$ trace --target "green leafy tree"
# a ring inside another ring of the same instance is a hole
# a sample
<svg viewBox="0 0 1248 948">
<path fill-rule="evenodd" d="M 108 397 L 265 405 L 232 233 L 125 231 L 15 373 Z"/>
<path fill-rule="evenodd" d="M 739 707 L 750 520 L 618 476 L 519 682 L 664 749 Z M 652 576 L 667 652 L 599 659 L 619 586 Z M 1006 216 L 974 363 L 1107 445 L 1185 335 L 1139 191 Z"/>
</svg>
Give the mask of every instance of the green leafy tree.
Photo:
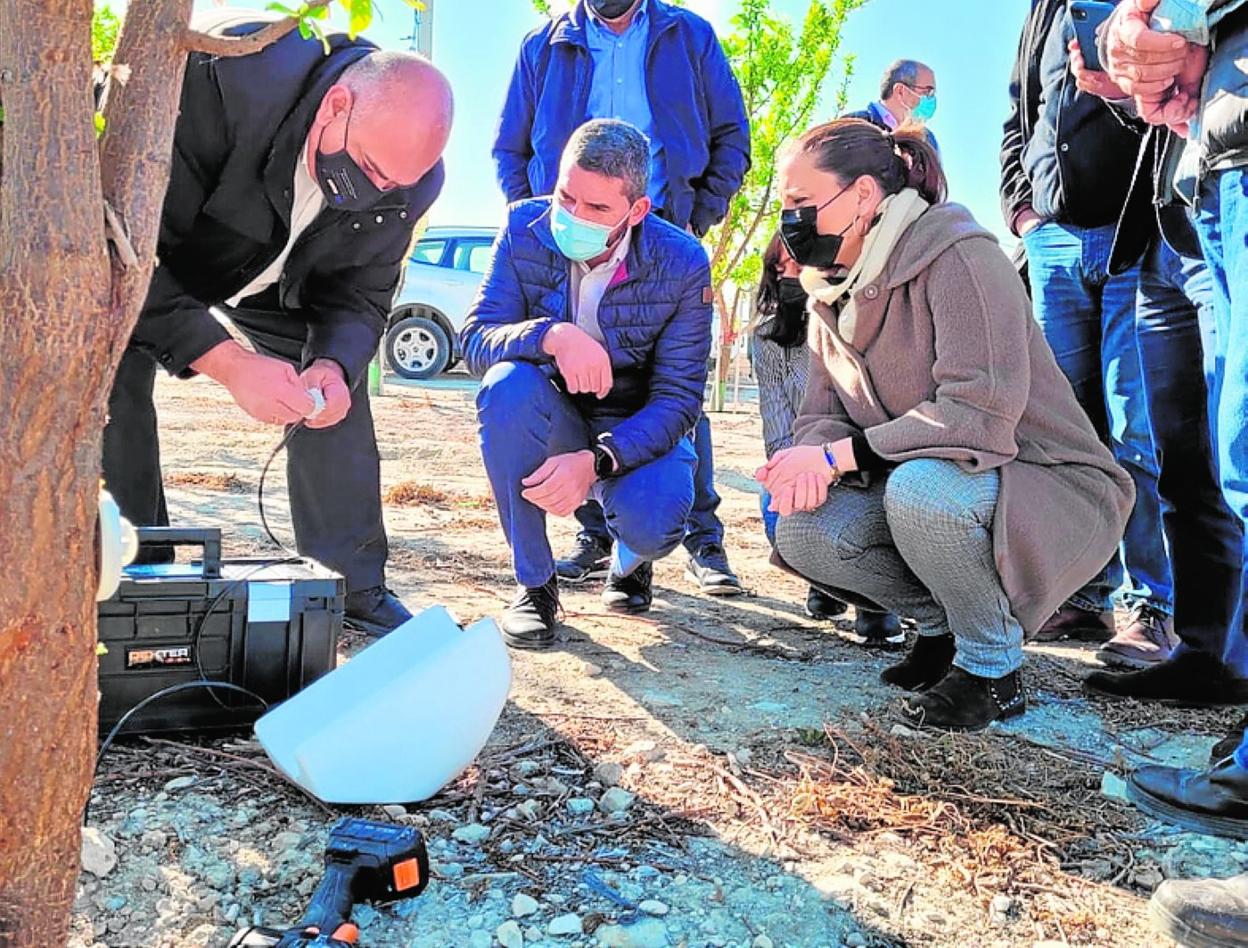
<svg viewBox="0 0 1248 948">
<path fill-rule="evenodd" d="M 716 305 L 720 320 L 720 374 L 713 407 L 722 408 L 724 381 L 729 363 L 727 353 L 738 330 L 749 318 L 740 311 L 760 277 L 763 251 L 777 229 L 779 213 L 777 162 L 784 147 L 816 120 L 815 112 L 830 82 L 835 80 L 834 107 L 837 113 L 844 110 L 846 90 L 853 68 L 853 55 L 840 56 L 843 30 L 849 15 L 867 0 L 812 0 L 800 25 L 774 13 L 772 0 L 742 0 L 739 13 L 733 18 L 734 31 L 723 40 L 724 49 L 741 86 L 751 127 L 752 165 L 723 222 L 707 235 Z"/>
<path fill-rule="evenodd" d="M 5 406 L 0 415 L 0 690 L 5 710 L 0 719 L 0 944 L 6 948 L 47 948 L 65 944 L 79 863 L 81 814 L 90 788 L 97 735 L 96 592 L 95 532 L 102 434 L 113 376 L 144 301 L 154 268 L 159 219 L 168 177 L 186 55 L 194 50 L 230 57 L 257 52 L 295 28 L 316 36 L 327 0 L 309 0 L 288 17 L 244 38 L 210 37 L 188 30 L 193 0 L 129 0 L 122 22 L 108 9 L 93 15 L 91 0 L 3 0 L 0 4 L 0 385 Z M 96 62 L 107 63 L 108 87 L 101 128 L 89 94 Z M 340 0 L 355 32 L 372 18 L 372 0 Z"/>
</svg>

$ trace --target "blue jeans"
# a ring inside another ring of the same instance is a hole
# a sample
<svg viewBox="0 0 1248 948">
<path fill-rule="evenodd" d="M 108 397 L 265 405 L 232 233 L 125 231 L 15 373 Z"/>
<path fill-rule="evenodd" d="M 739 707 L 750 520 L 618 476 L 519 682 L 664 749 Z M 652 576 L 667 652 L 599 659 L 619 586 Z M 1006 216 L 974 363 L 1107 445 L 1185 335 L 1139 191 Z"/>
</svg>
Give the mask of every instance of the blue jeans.
<svg viewBox="0 0 1248 948">
<path fill-rule="evenodd" d="M 522 498 L 523 481 L 550 456 L 589 448 L 595 436 L 618 422 L 617 418 L 586 418 L 536 365 L 523 362 L 502 362 L 492 367 L 483 378 L 477 397 L 479 436 L 485 466 L 499 510 L 501 524 L 512 551 L 517 582 L 528 588 L 540 587 L 555 575 L 555 565 L 546 533 L 546 512 Z M 609 536 L 632 553 L 631 562 L 660 559 L 680 544 L 693 501 L 695 452 L 686 437 L 664 456 L 631 471 L 596 483 L 591 492 L 604 508 Z"/>
<path fill-rule="evenodd" d="M 1144 396 L 1134 316 L 1139 275 L 1138 266 L 1116 277 L 1107 274 L 1114 227 L 1083 228 L 1046 221 L 1023 237 L 1028 259 L 1035 316 L 1079 402 L 1120 465 L 1130 473 L 1136 486 L 1136 501 L 1125 531 L 1121 552 L 1100 575 L 1070 599 L 1072 604 L 1094 611 L 1109 610 L 1112 596 L 1123 584 L 1124 565 L 1131 585 L 1122 596 L 1130 605 L 1143 600 L 1164 613 L 1171 613 L 1172 591 L 1170 569 L 1163 538 L 1160 503 L 1157 490 L 1158 467 Z"/>
<path fill-rule="evenodd" d="M 1239 596 L 1242 568 L 1243 528 L 1223 501 L 1213 457 L 1208 392 L 1215 387 L 1213 280 L 1203 260 L 1178 256 L 1162 239 L 1154 240 L 1142 263 L 1136 314 L 1137 337 L 1149 416 L 1159 464 L 1158 488 L 1173 577 L 1175 629 L 1185 648 L 1222 658 Z"/>
<path fill-rule="evenodd" d="M 714 487 L 714 470 L 713 447 L 709 417 L 702 414 L 693 431 L 693 443 L 697 460 L 694 475 L 694 502 L 689 516 L 683 541 L 690 554 L 695 554 L 704 544 L 723 545 L 724 528 L 716 513 L 721 500 Z M 605 545 L 609 539 L 601 505 L 591 500 L 577 510 L 575 516 L 581 526 L 580 535 L 595 538 Z"/>
<path fill-rule="evenodd" d="M 1213 446 L 1224 500 L 1244 530 L 1248 530 L 1248 169 L 1238 168 L 1211 173 L 1202 185 L 1196 223 L 1213 285 L 1214 342 L 1213 347 L 1214 382 L 1210 392 L 1210 413 L 1213 420 Z M 1231 631 L 1223 650 L 1224 665 L 1241 677 L 1248 677 L 1248 553 L 1241 540 L 1241 570 L 1238 601 Z"/>
</svg>

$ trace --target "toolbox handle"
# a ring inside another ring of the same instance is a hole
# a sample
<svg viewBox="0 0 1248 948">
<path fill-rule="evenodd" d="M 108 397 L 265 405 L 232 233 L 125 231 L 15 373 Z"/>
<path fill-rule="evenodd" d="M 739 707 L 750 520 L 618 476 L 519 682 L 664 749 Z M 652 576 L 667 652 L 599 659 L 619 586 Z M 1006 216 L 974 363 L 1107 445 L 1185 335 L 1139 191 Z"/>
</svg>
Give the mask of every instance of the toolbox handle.
<svg viewBox="0 0 1248 948">
<path fill-rule="evenodd" d="M 136 527 L 140 547 L 154 545 L 185 546 L 200 546 L 203 550 L 203 576 L 207 579 L 216 579 L 221 577 L 222 555 L 222 541 L 220 528 L 183 528 L 152 526 Z"/>
</svg>

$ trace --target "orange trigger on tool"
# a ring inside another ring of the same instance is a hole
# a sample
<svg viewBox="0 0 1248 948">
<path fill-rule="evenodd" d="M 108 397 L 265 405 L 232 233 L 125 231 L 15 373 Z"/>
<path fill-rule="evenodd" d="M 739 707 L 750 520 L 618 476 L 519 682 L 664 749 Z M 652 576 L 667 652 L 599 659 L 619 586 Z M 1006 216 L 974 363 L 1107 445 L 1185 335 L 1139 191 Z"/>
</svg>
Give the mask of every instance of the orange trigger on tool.
<svg viewBox="0 0 1248 948">
<path fill-rule="evenodd" d="M 420 885 L 421 880 L 419 862 L 413 857 L 395 865 L 393 869 L 393 875 L 396 891 L 402 892 Z"/>
<path fill-rule="evenodd" d="M 342 925 L 333 933 L 332 938 L 353 945 L 357 944 L 359 936 L 359 929 L 353 924 L 347 923 Z"/>
</svg>

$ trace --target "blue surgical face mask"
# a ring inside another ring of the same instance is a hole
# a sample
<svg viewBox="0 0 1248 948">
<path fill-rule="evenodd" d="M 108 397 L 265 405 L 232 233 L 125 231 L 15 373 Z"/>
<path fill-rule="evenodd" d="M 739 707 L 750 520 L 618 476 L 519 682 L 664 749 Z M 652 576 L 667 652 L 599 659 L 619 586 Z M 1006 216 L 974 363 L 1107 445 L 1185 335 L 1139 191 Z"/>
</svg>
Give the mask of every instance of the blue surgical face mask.
<svg viewBox="0 0 1248 948">
<path fill-rule="evenodd" d="M 583 262 L 604 254 L 612 242 L 610 238 L 613 232 L 628 219 L 628 214 L 614 227 L 594 223 L 577 218 L 557 201 L 552 204 L 551 231 L 560 250 L 570 260 Z"/>
<path fill-rule="evenodd" d="M 912 111 L 911 116 L 914 120 L 926 122 L 932 119 L 936 111 L 937 103 L 937 98 L 935 93 L 924 95 L 921 96 L 918 103 Z"/>
</svg>

